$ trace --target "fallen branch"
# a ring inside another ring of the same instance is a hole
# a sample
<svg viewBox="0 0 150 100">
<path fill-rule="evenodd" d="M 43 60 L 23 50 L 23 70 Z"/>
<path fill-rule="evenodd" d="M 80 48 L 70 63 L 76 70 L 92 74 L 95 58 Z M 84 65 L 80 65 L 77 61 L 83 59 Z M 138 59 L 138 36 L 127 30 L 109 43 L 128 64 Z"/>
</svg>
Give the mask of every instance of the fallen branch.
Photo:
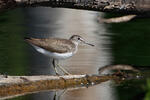
<svg viewBox="0 0 150 100">
<path fill-rule="evenodd" d="M 113 79 L 117 79 L 120 77 L 113 75 L 104 76 L 94 75 L 89 76 L 87 75 L 74 75 L 56 76 L 48 76 L 42 75 L 44 76 L 12 76 L 2 77 L 1 75 L 0 82 L 0 98 L 9 98 L 7 97 L 13 96 L 25 94 L 35 92 L 46 90 L 61 89 L 63 89 L 75 87 L 83 87 L 98 84 L 102 82 L 104 82 Z"/>
</svg>

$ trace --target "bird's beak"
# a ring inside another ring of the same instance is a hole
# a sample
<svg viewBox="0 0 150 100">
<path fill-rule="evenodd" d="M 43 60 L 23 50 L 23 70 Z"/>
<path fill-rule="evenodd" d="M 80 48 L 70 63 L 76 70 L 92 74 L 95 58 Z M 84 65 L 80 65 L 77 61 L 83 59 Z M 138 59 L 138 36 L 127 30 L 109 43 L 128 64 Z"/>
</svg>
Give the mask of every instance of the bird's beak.
<svg viewBox="0 0 150 100">
<path fill-rule="evenodd" d="M 95 45 L 85 42 L 84 43 L 91 46 L 95 46 Z"/>
<path fill-rule="evenodd" d="M 95 45 L 88 43 L 82 40 L 83 43 L 91 46 L 95 46 Z"/>
</svg>

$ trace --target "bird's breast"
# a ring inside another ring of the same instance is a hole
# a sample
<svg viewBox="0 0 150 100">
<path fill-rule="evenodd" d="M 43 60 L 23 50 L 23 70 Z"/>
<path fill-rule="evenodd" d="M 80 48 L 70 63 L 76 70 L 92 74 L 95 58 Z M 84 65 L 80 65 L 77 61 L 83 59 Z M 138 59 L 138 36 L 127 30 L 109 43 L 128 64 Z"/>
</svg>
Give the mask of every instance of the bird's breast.
<svg viewBox="0 0 150 100">
<path fill-rule="evenodd" d="M 45 55 L 55 59 L 65 59 L 70 57 L 73 56 L 74 53 L 73 52 L 59 53 L 55 52 L 51 52 L 37 46 L 33 45 L 34 48 L 39 52 Z"/>
</svg>

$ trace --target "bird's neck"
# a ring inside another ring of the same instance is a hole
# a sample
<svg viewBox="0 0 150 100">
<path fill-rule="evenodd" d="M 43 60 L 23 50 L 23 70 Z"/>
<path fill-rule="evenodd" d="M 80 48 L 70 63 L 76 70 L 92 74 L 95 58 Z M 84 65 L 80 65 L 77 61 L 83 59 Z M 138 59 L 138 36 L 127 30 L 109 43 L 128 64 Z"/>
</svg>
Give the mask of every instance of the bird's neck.
<svg viewBox="0 0 150 100">
<path fill-rule="evenodd" d="M 72 44 L 73 42 L 75 46 L 73 54 L 74 53 L 75 54 L 76 53 L 78 49 L 78 45 L 79 43 L 77 41 L 73 40 L 71 40 Z"/>
<path fill-rule="evenodd" d="M 77 48 L 79 43 L 76 41 L 76 40 L 71 40 L 73 44 L 74 43 Z"/>
</svg>

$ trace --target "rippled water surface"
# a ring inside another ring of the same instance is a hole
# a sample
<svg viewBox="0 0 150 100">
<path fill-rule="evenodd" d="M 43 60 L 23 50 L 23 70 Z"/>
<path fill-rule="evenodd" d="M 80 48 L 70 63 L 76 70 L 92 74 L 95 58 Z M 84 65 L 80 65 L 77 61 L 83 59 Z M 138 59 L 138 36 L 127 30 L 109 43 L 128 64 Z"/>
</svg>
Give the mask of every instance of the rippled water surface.
<svg viewBox="0 0 150 100">
<path fill-rule="evenodd" d="M 111 64 L 129 64 L 137 66 L 149 66 L 150 64 L 149 60 L 150 56 L 150 40 L 149 42 L 150 34 L 150 23 L 150 19 L 136 19 L 130 22 L 114 24 L 106 24 L 98 22 L 98 17 L 107 17 L 112 15 L 108 14 L 110 15 L 100 12 L 96 12 L 88 11 L 57 8 L 40 7 L 38 8 L 28 8 L 16 9 L 12 11 L 6 12 L 0 15 L 0 73 L 6 73 L 10 75 L 50 75 L 55 74 L 51 65 L 52 59 L 43 55 L 39 53 L 30 45 L 23 41 L 24 36 L 28 37 L 43 38 L 54 37 L 65 38 L 67 39 L 71 36 L 75 34 L 82 36 L 85 40 L 96 45 L 95 47 L 92 47 L 84 45 L 80 45 L 77 54 L 72 57 L 68 59 L 59 61 L 60 64 L 72 74 L 97 74 L 100 67 Z M 133 100 L 139 96 L 143 98 L 148 98 L 148 91 L 147 86 L 150 82 L 145 80 L 141 80 L 139 81 L 127 82 L 119 86 L 115 85 L 110 81 L 94 86 L 88 88 L 84 88 L 68 90 L 61 96 L 61 100 Z M 54 96 L 56 92 L 48 91 L 46 92 L 41 92 L 14 98 L 14 100 L 55 100 Z M 59 97 L 59 95 L 64 91 L 58 91 L 57 100 Z"/>
</svg>

